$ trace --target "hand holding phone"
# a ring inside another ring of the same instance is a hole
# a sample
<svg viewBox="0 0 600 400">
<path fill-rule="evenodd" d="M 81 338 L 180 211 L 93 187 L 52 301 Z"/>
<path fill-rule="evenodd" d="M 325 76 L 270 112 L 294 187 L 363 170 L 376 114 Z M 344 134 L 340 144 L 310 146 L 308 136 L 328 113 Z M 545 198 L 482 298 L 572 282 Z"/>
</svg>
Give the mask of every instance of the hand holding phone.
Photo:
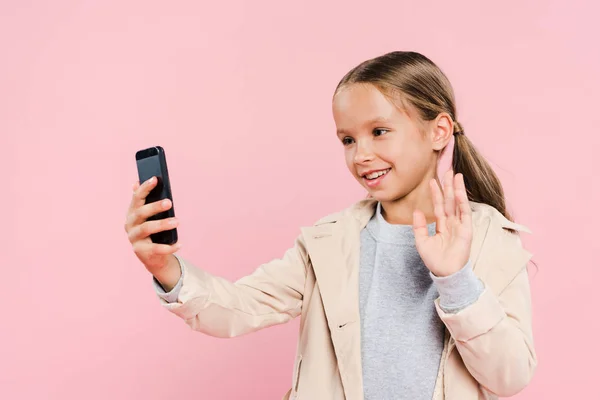
<svg viewBox="0 0 600 400">
<path fill-rule="evenodd" d="M 138 258 L 145 266 L 147 270 L 157 278 L 165 290 L 170 290 L 180 278 L 181 274 L 179 262 L 173 255 L 181 247 L 177 240 L 176 229 L 178 222 L 174 215 L 173 204 L 164 155 L 157 160 L 153 159 L 147 160 L 147 155 L 153 156 L 162 151 L 155 148 L 155 150 L 148 149 L 140 151 L 135 155 L 138 162 L 138 174 L 141 180 L 133 185 L 133 193 L 130 205 L 126 215 L 125 230 L 135 253 Z"/>
</svg>

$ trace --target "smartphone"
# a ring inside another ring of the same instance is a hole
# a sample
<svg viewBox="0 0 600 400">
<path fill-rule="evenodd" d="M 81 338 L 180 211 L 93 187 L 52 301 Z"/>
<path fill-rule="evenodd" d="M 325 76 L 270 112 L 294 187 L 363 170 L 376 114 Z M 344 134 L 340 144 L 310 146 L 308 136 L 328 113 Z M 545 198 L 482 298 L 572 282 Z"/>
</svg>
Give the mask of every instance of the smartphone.
<svg viewBox="0 0 600 400">
<path fill-rule="evenodd" d="M 167 198 L 171 201 L 172 207 L 168 210 L 159 213 L 148 218 L 148 220 L 158 220 L 167 218 L 171 218 L 175 216 L 173 199 L 168 171 L 165 152 L 163 148 L 159 146 L 156 146 L 145 149 L 136 152 L 136 159 L 139 181 L 142 184 L 149 179 L 154 176 L 159 180 L 156 185 L 146 198 L 145 204 L 160 201 Z M 156 233 L 150 235 L 152 242 L 163 244 L 173 244 L 177 242 L 178 237 L 176 228 Z"/>
</svg>

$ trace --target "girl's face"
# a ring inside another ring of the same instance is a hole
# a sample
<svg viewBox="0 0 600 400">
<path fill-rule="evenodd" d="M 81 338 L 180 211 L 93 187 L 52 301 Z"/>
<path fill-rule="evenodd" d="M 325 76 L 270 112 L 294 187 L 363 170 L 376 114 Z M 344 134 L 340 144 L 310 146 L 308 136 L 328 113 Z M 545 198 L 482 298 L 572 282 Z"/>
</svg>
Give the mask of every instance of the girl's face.
<svg viewBox="0 0 600 400">
<path fill-rule="evenodd" d="M 344 88 L 334 97 L 332 107 L 338 137 L 344 146 L 346 165 L 355 178 L 377 201 L 390 202 L 403 198 L 418 188 L 420 193 L 429 194 L 428 181 L 435 176 L 435 169 L 437 158 L 436 150 L 443 148 L 435 128 L 438 119 L 419 125 L 416 110 L 408 109 L 408 114 L 389 101 L 376 87 L 370 84 L 353 84 Z"/>
</svg>

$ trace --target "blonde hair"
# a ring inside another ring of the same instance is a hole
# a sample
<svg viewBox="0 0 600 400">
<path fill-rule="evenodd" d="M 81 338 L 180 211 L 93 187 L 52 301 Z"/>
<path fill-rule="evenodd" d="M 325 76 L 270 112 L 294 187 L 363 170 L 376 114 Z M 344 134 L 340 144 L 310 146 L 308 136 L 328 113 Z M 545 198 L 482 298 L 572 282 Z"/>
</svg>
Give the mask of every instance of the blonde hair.
<svg viewBox="0 0 600 400">
<path fill-rule="evenodd" d="M 463 174 L 469 200 L 490 205 L 512 221 L 512 216 L 507 212 L 503 186 L 492 168 L 465 134 L 462 125 L 458 122 L 453 88 L 445 74 L 428 58 L 416 52 L 395 51 L 363 62 L 348 72 L 337 85 L 334 96 L 343 88 L 353 83 L 368 83 L 374 85 L 385 95 L 394 101 L 406 102 L 416 109 L 422 121 L 432 121 L 442 112 L 448 113 L 454 122 L 455 143 L 453 153 L 453 172 Z"/>
</svg>

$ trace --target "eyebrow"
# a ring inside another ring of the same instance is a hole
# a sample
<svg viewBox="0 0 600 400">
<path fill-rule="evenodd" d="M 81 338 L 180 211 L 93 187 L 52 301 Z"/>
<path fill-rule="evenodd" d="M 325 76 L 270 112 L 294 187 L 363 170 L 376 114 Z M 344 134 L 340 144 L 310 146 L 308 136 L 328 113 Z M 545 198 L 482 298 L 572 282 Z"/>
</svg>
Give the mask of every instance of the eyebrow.
<svg viewBox="0 0 600 400">
<path fill-rule="evenodd" d="M 391 122 L 389 119 L 381 116 L 379 116 L 365 122 L 364 126 L 368 125 L 372 125 L 376 123 Z M 345 134 L 348 132 L 347 131 L 343 129 L 339 129 L 335 132 L 339 135 L 340 134 Z"/>
</svg>

